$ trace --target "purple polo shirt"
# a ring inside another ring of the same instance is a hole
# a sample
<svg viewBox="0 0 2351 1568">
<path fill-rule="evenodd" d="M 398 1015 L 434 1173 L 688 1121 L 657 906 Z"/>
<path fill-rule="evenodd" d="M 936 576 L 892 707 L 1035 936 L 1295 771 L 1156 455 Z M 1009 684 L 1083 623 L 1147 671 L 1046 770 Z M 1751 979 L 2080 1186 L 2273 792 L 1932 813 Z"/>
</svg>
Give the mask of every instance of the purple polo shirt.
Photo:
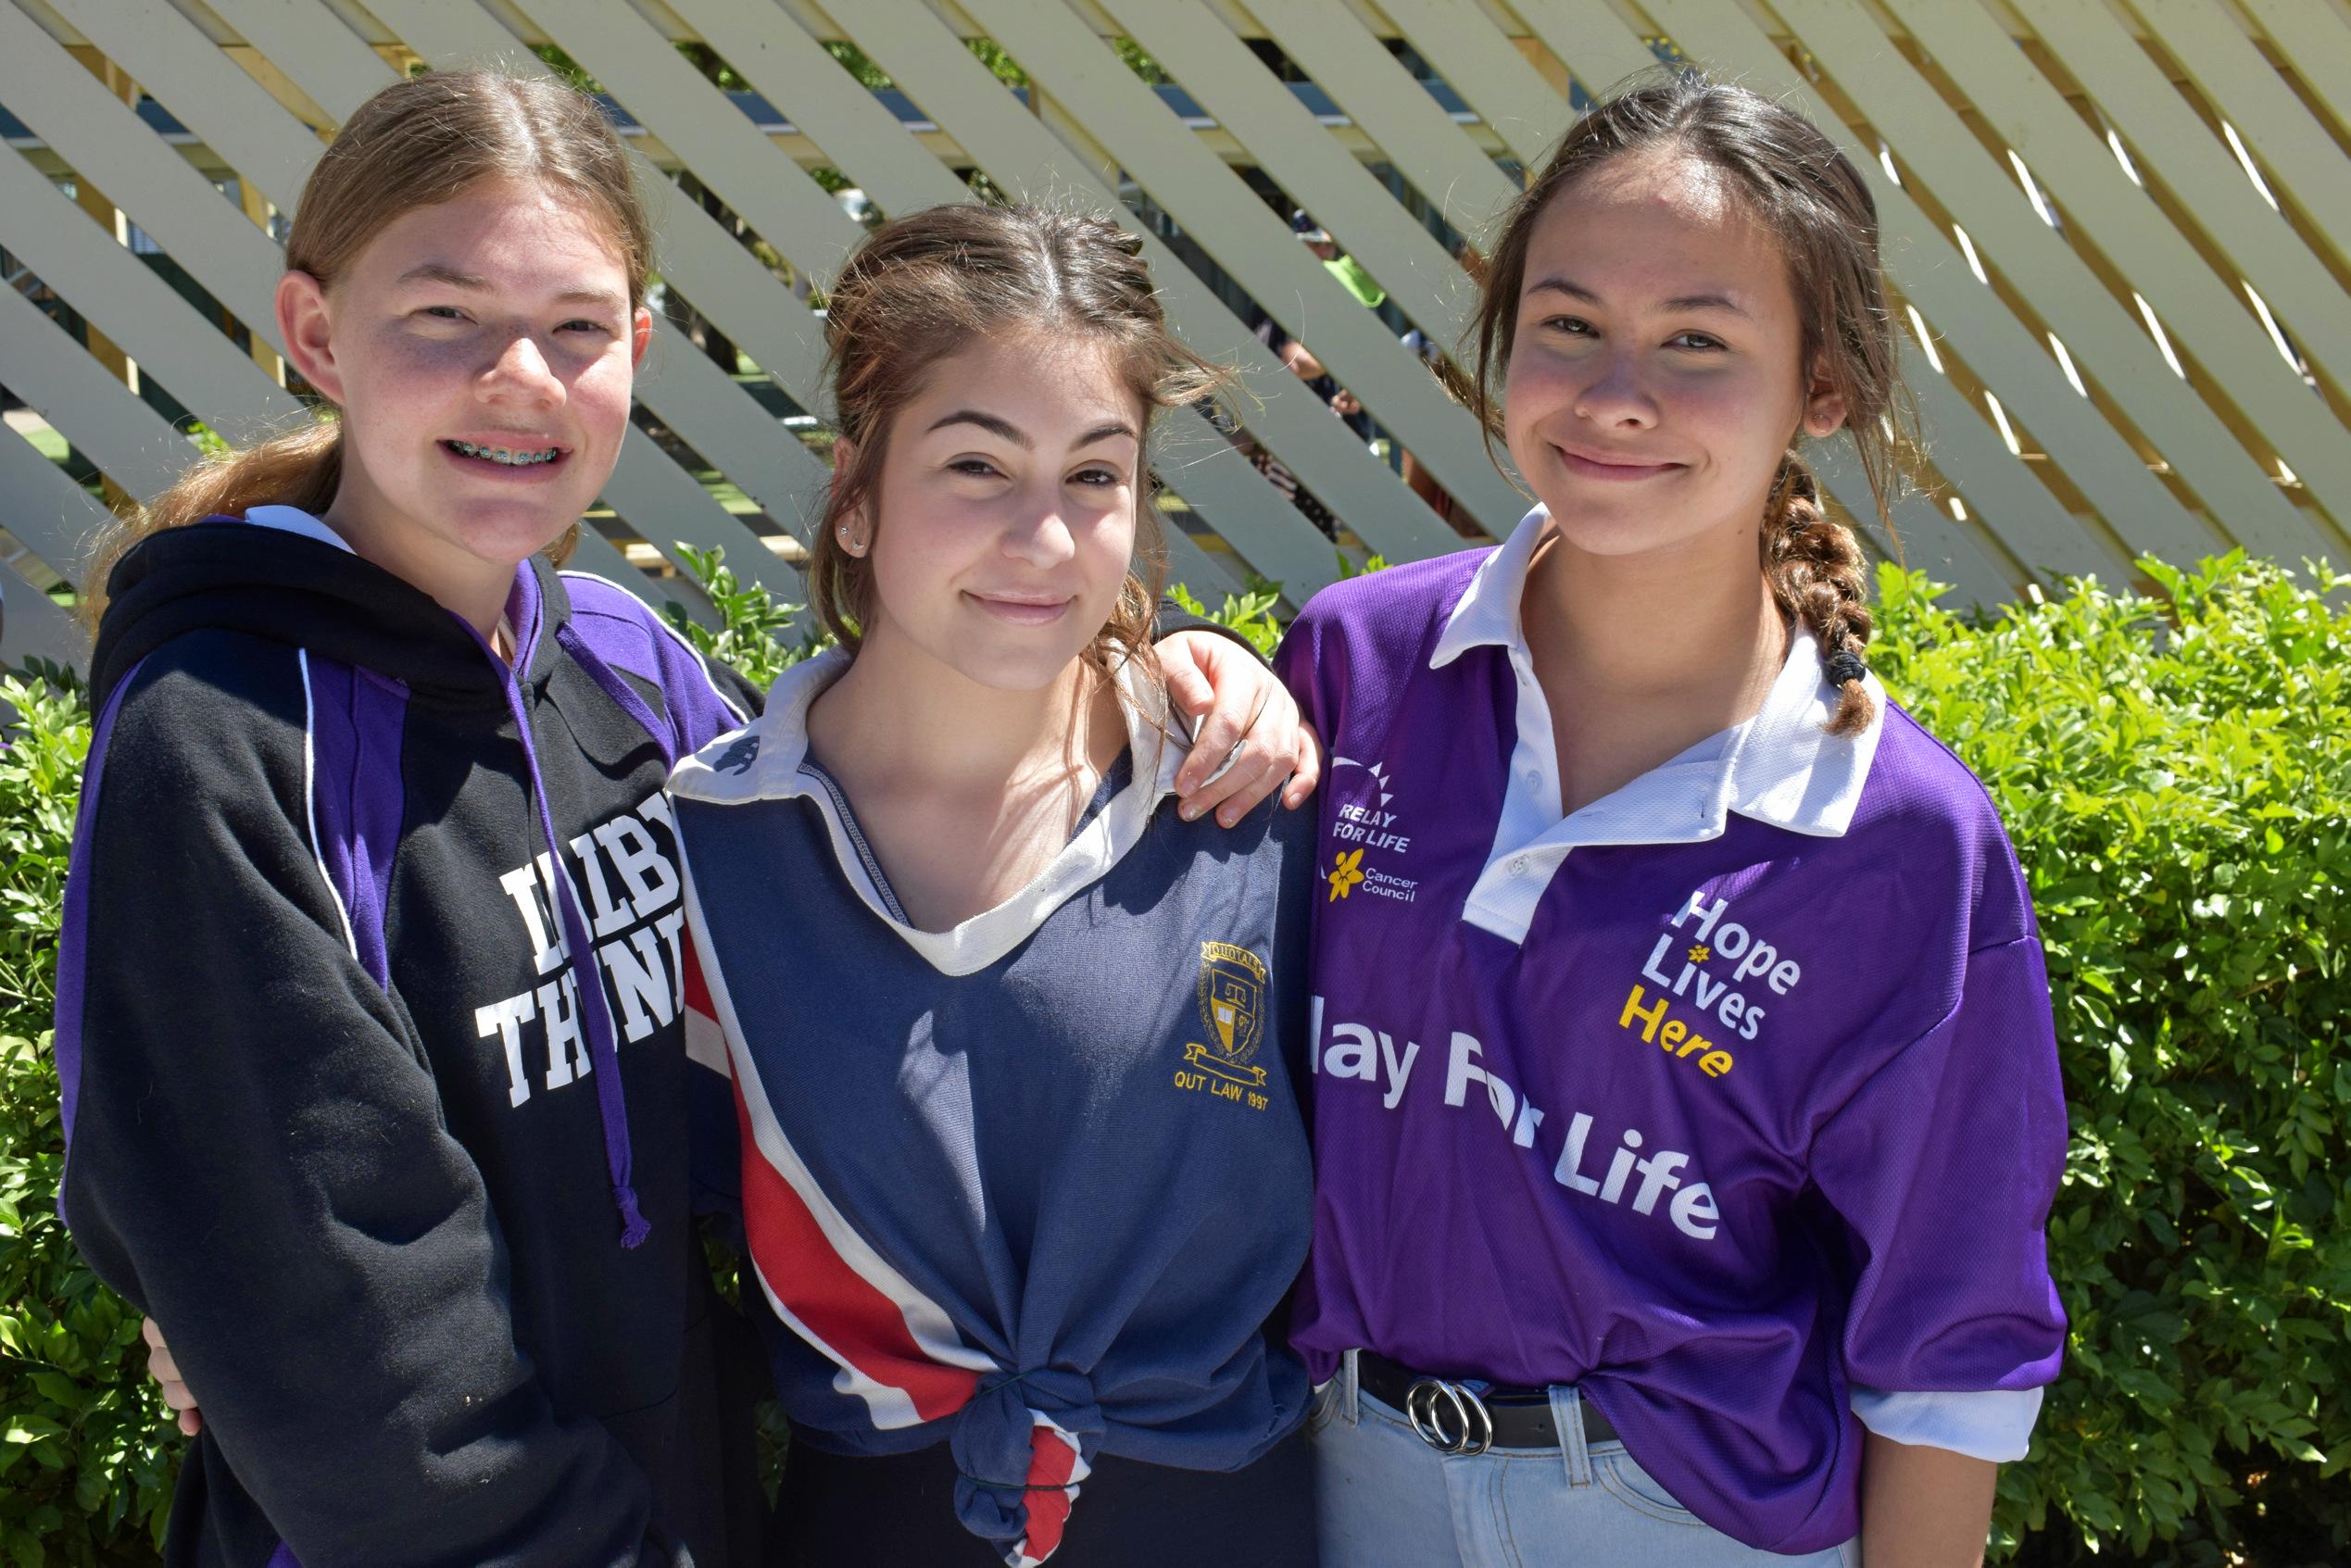
<svg viewBox="0 0 2351 1568">
<path fill-rule="evenodd" d="M 1832 700 L 1813 639 L 1801 633 L 1760 712 L 1563 820 L 1550 713 L 1528 659 L 1517 611 L 1528 562 L 1547 520 L 1539 508 L 1499 550 L 1464 553 L 1339 583 L 1305 608 L 1277 661 L 1333 758 L 1323 791 L 1311 1042 L 1316 1152 L 1316 1230 L 1294 1336 L 1318 1379 L 1358 1347 L 1426 1372 L 1526 1386 L 1575 1383 L 1614 1424 L 1636 1459 L 1704 1521 L 1747 1544 L 1788 1553 L 1821 1550 L 1856 1534 L 1863 1429 L 1991 1458 L 2018 1458 L 2065 1337 L 2043 1236 L 2067 1136 L 2047 985 L 2027 886 L 1989 797 L 1963 765 L 1871 684 L 1880 718 L 1858 737 L 1826 734 Z"/>
</svg>

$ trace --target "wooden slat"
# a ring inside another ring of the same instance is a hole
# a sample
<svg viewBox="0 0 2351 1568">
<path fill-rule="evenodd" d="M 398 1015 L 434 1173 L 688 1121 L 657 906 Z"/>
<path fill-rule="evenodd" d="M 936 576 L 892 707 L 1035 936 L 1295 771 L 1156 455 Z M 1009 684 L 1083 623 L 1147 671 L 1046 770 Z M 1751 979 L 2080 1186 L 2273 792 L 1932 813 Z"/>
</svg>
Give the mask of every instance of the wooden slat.
<svg viewBox="0 0 2351 1568">
<path fill-rule="evenodd" d="M 1587 92 L 1596 98 L 1625 79 L 1660 65 L 1657 56 L 1606 0 L 1511 0 L 1513 7 L 1537 39 L 1567 68 Z"/>
<path fill-rule="evenodd" d="M 277 246 L 183 158 L 169 150 L 130 107 L 110 94 L 12 2 L 0 4 L 0 56 L 12 64 L 6 106 L 73 169 L 98 186 L 252 332 L 277 348 L 273 295 L 283 260 Z"/>
<path fill-rule="evenodd" d="M 1474 0 L 1382 0 L 1382 8 L 1414 47 L 1495 132 L 1519 163 L 1532 169 L 1557 142 L 1571 118 L 1568 105 L 1510 40 L 1490 21 Z"/>
<path fill-rule="evenodd" d="M 196 455 L 191 443 L 140 400 L 34 305 L 12 289 L 0 288 L 0 358 L 9 389 L 92 458 L 98 468 L 137 499 L 146 501 L 169 486 Z M 54 567 L 63 571 L 64 564 L 50 555 L 56 542 L 37 543 L 38 533 L 19 533 Z"/>
<path fill-rule="evenodd" d="M 1501 532 L 1522 503 L 1488 463 L 1471 419 L 1448 400 L 1424 364 L 1407 350 L 1297 243 L 1285 221 L 1160 107 L 1154 95 L 1095 36 L 1068 27 L 1061 0 L 965 0 L 964 8 L 1019 59 L 1030 75 L 1081 119 L 1122 164 L 1264 309 L 1302 343 L 1385 423 L 1412 431 L 1415 458 L 1491 532 Z M 1402 557 L 1452 543 L 1433 516 L 1408 497 L 1402 507 L 1354 508 L 1349 494 L 1314 486 L 1373 547 Z M 1333 420 L 1378 484 L 1396 489 L 1395 482 Z"/>
<path fill-rule="evenodd" d="M 1995 605 L 2013 597 L 2014 588 L 2005 574 L 1942 509 L 1915 493 L 1899 496 L 1890 508 L 1899 537 L 1890 541 L 1879 524 L 1874 499 L 1847 436 L 1812 445 L 1806 457 L 1819 481 L 1881 552 L 1955 587 L 1954 608 Z"/>
<path fill-rule="evenodd" d="M 65 475 L 62 469 L 12 430 L 0 429 L 0 523 L 53 571 L 71 583 L 79 581 L 96 534 L 111 519 L 105 507 Z M 16 313 L 0 307 L 0 338 L 5 338 Z"/>
<path fill-rule="evenodd" d="M 670 0 L 671 6 L 770 103 L 777 105 L 889 215 L 970 198 L 970 193 L 953 173 L 903 130 L 897 119 L 812 36 L 779 6 L 727 0 Z"/>
<path fill-rule="evenodd" d="M 2283 218 L 2261 198 L 2224 143 L 2215 137 L 2109 11 L 2051 0 L 2010 0 L 2131 143 L 2134 157 L 2145 162 L 2202 218 L 2205 231 L 2292 326 L 2300 346 L 2316 360 L 2331 366 L 2338 381 L 2351 383 L 2351 299 Z"/>
<path fill-rule="evenodd" d="M 2330 5 L 2323 0 L 2240 0 L 2277 49 L 2291 63 L 2297 76 L 2332 112 L 2337 134 L 2351 136 L 2351 19 L 2338 4 Z"/>
<path fill-rule="evenodd" d="M 0 601 L 5 601 L 5 616 L 0 616 L 0 666 L 20 668 L 27 659 L 37 659 L 61 664 L 86 674 L 88 649 L 80 631 L 66 612 L 8 567 L 0 564 Z"/>
<path fill-rule="evenodd" d="M 739 577 L 757 582 L 788 602 L 806 603 L 800 575 L 710 497 L 696 480 L 667 457 L 649 436 L 633 423 L 625 431 L 621 459 L 602 493 L 603 499 L 644 538 L 682 571 L 687 566 L 677 546 L 681 541 L 703 550 L 723 546 Z"/>
<path fill-rule="evenodd" d="M 685 335 L 657 313 L 655 341 L 638 372 L 635 392 L 642 402 L 779 522 L 806 542 L 806 522 L 817 510 L 832 472 L 829 466 L 748 395 Z"/>
<path fill-rule="evenodd" d="M 2130 277 L 2176 338 L 2296 470 L 2307 486 L 2338 519 L 2351 519 L 2351 452 L 2341 427 L 2279 354 L 2237 287 L 2223 282 L 2007 36 L 1978 5 L 1892 0 L 1893 9 L 1969 95 L 1971 103 L 2011 144 L 2029 149 L 2036 178 L 2064 203 L 2067 217 L 2108 256 L 2124 258 Z M 2225 518 L 2225 526 L 2254 552 L 2291 560 L 2341 547 L 2314 520 L 2287 506 L 2297 526 L 2284 529 L 2274 510 Z M 2351 302 L 2332 290 L 2336 307 L 2320 320 L 2333 341 L 2351 332 Z M 1853 24 L 1867 22 L 1858 0 L 1825 0 Z M 2272 241 L 2301 248 L 2279 223 Z M 2191 185 L 2182 194 L 2193 203 L 2202 194 Z M 2221 189 L 2243 189 L 2241 179 Z"/>
<path fill-rule="evenodd" d="M 1888 44 L 1855 0 L 1789 0 L 1790 11 L 1817 57 L 1920 180 L 1969 232 L 1981 253 L 1997 262 L 2017 290 L 2068 344 L 2085 375 L 2096 377 L 2233 537 L 2254 532 L 2284 538 L 2305 536 L 2308 526 L 2219 419 L 2169 367 L 2142 323 L 2112 295 L 2079 255 L 2042 220 L 2004 166 L 1983 148 L 1930 83 Z M 1735 8 L 1735 0 L 1696 0 L 1690 6 L 1716 18 Z M 1878 174 L 1872 158 L 1864 172 Z"/>
<path fill-rule="evenodd" d="M 316 0 L 207 0 L 207 7 L 294 81 L 304 93 L 339 122 L 371 94 L 396 77 L 389 64 L 337 17 L 333 8 Z"/>
<path fill-rule="evenodd" d="M 1515 193 L 1515 187 L 1370 32 L 1344 0 L 1248 0 L 1248 10 L 1274 41 L 1370 136 L 1405 177 L 1461 231 L 1476 235 Z"/>
<path fill-rule="evenodd" d="M 2306 217 L 2334 247 L 2338 263 L 2351 264 L 2351 159 L 2268 63 L 2227 12 L 2206 0 L 2133 0 L 2136 12 L 2263 163 L 2274 185 L 2296 200 Z"/>
<path fill-rule="evenodd" d="M 832 198 L 764 136 L 624 0 L 513 0 L 644 123 L 711 190 L 786 257 L 822 284 L 832 277 L 863 232 Z"/>
<path fill-rule="evenodd" d="M 201 137 L 209 148 L 283 210 L 291 210 L 321 145 L 317 136 L 165 0 L 50 0 L 105 55 Z"/>
<path fill-rule="evenodd" d="M 1101 0 L 1104 9 L 1244 146 L 1264 170 L 1295 197 L 1312 197 L 1314 217 L 1377 279 L 1411 320 L 1431 336 L 1449 345 L 1460 332 L 1471 291 L 1466 277 L 1433 236 L 1264 69 L 1254 56 L 1200 0 Z"/>
<path fill-rule="evenodd" d="M 193 406 L 201 405 L 208 424 L 233 444 L 248 443 L 301 413 L 301 404 L 256 367 L 225 334 L 193 319 L 187 302 L 152 270 L 90 220 L 47 179 L 13 153 L 0 153 L 0 210 L 9 214 L 5 245 L 175 395 Z"/>
<path fill-rule="evenodd" d="M 1915 348 L 1904 354 L 1904 376 L 1917 403 L 1930 457 L 1960 492 L 1974 517 L 2025 570 L 2046 585 L 2064 576 L 2097 574 L 2112 583 L 2127 573 L 2129 562 L 2063 509 L 2054 495 L 2008 451 L 1996 433 L 1947 377 L 1933 370 Z"/>
</svg>

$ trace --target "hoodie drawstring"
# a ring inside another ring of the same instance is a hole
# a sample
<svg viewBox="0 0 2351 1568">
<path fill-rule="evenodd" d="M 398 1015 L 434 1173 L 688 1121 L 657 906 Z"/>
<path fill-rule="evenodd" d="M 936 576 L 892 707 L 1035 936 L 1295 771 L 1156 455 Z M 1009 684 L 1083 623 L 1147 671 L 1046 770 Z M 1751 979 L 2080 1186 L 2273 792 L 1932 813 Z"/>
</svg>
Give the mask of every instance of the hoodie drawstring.
<svg viewBox="0 0 2351 1568">
<path fill-rule="evenodd" d="M 467 623 L 485 655 L 505 668 L 504 693 L 525 754 L 528 790 L 546 840 L 554 874 L 548 891 L 559 915 L 584 1033 L 588 1045 L 613 1199 L 622 1223 L 622 1246 L 634 1250 L 650 1232 L 632 1184 L 633 1161 L 614 1024 L 581 906 L 548 809 L 522 685 L 537 642 L 539 610 L 536 581 L 527 562 L 518 574 L 517 592 L 527 613 L 514 618 L 521 633 L 514 664 L 509 668 L 487 641 Z"/>
</svg>

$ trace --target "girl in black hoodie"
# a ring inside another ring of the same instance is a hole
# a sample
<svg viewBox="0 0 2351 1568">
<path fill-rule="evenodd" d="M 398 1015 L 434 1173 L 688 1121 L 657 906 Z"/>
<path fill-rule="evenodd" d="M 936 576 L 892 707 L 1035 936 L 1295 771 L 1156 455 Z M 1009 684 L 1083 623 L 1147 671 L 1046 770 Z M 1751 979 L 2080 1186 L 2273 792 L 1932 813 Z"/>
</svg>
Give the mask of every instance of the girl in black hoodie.
<svg viewBox="0 0 2351 1568">
<path fill-rule="evenodd" d="M 319 160 L 294 221 L 277 312 L 287 357 L 340 416 L 199 470 L 164 497 L 91 576 L 108 590 L 92 670 L 97 709 L 60 951 L 57 1046 L 70 1151 L 59 1205 L 94 1269 L 161 1323 L 205 1417 L 176 1495 L 166 1561 L 234 1568 L 349 1562 L 707 1564 L 748 1557 L 748 1388 L 718 1370 L 719 1310 L 688 1213 L 726 1206 L 734 1182 L 733 1111 L 723 1080 L 688 1060 L 679 1013 L 681 905 L 663 779 L 672 761 L 745 720 L 759 699 L 613 585 L 547 560 L 612 471 L 651 322 L 644 305 L 651 237 L 621 148 L 593 103 L 553 82 L 457 71 L 395 84 L 362 107 Z M 1171 662 L 1220 687 L 1197 772 L 1207 773 L 1268 678 L 1194 632 Z M 1244 809 L 1290 770 L 1296 740 L 1284 705 L 1190 806 Z"/>
</svg>

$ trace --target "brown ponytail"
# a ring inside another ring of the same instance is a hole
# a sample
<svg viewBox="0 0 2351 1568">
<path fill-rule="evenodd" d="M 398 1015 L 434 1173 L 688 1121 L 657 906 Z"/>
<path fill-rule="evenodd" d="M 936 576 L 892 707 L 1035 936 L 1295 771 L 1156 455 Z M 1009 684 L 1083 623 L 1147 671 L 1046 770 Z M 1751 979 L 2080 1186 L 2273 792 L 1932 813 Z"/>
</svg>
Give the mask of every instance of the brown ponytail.
<svg viewBox="0 0 2351 1568">
<path fill-rule="evenodd" d="M 1686 157 L 1719 174 L 1750 215 L 1773 236 L 1786 263 L 1802 330 L 1798 370 L 1806 385 L 1822 378 L 1842 401 L 1846 431 L 1887 534 L 1893 535 L 1889 503 L 1898 482 L 1899 433 L 1916 424 L 1899 373 L 1873 198 L 1860 173 L 1833 142 L 1800 114 L 1749 90 L 1687 69 L 1659 69 L 1636 78 L 1578 119 L 1506 214 L 1465 342 L 1474 345 L 1469 406 L 1486 433 L 1490 454 L 1502 430 L 1502 389 L 1506 383 L 1532 231 L 1540 213 L 1579 176 L 1618 157 L 1661 151 Z M 1873 622 L 1866 602 L 1867 565 L 1852 529 L 1827 515 L 1816 477 L 1792 446 L 1762 509 L 1758 554 L 1776 603 L 1813 633 L 1842 696 L 1829 733 L 1852 735 L 1870 723 L 1873 707 L 1859 676 Z"/>
<path fill-rule="evenodd" d="M 595 101 L 553 79 L 468 70 L 433 72 L 385 87 L 356 110 L 315 164 L 293 215 L 284 263 L 330 289 L 381 231 L 409 211 L 455 199 L 482 180 L 503 178 L 541 182 L 580 204 L 599 221 L 623 261 L 632 308 L 642 304 L 651 266 L 652 227 L 632 180 L 626 153 Z M 153 501 L 102 531 L 83 579 L 79 615 L 94 636 L 106 605 L 107 578 L 123 554 L 150 533 L 273 503 L 320 514 L 333 501 L 341 477 L 341 426 L 329 408 L 295 429 L 243 450 L 199 461 Z M 577 524 L 547 552 L 560 562 L 577 538 Z"/>
<path fill-rule="evenodd" d="M 1867 728 L 1873 717 L 1873 705 L 1861 678 L 1866 646 L 1873 631 L 1873 618 L 1866 601 L 1867 564 L 1852 531 L 1824 515 L 1817 482 L 1804 459 L 1792 449 L 1783 457 L 1766 509 L 1761 536 L 1762 564 L 1770 590 L 1782 613 L 1802 623 L 1815 637 L 1830 681 L 1841 692 L 1838 709 L 1827 726 L 1829 734 L 1853 735 Z"/>
</svg>

